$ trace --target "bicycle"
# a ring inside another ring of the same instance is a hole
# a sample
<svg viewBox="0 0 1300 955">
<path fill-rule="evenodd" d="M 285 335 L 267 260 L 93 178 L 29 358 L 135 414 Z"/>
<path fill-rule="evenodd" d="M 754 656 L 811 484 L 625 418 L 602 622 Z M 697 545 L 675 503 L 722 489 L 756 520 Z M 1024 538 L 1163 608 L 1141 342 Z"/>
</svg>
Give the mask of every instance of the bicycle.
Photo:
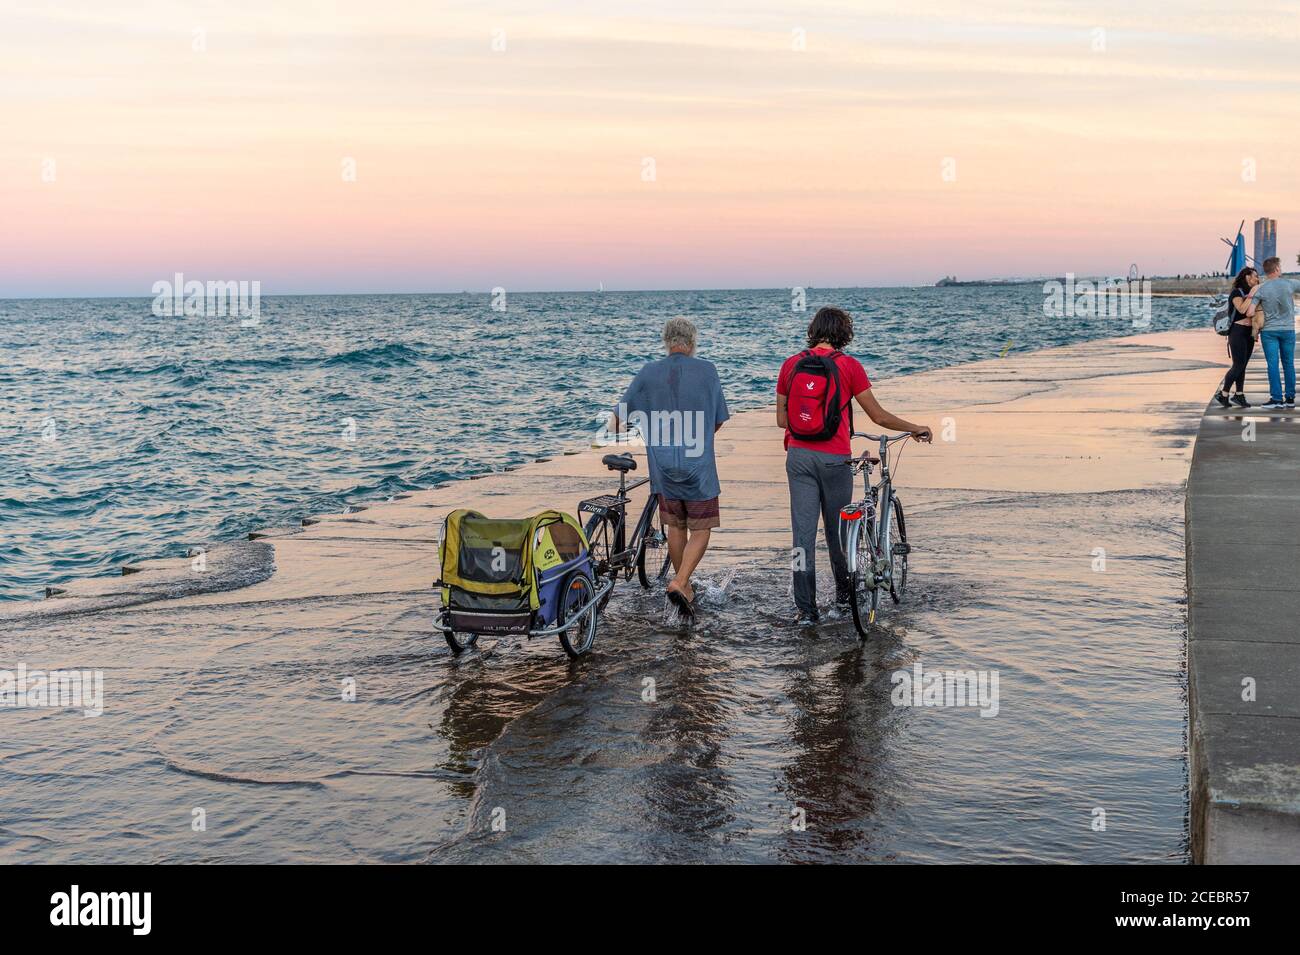
<svg viewBox="0 0 1300 955">
<path fill-rule="evenodd" d="M 636 470 L 637 462 L 629 453 L 604 455 L 602 462 L 608 469 L 619 473 L 619 486 L 616 494 L 603 495 L 579 502 L 578 515 L 591 514 L 584 526 L 597 580 L 608 576 L 611 585 L 598 604 L 602 611 L 612 594 L 612 586 L 619 578 L 630 579 L 635 570 L 642 587 L 647 589 L 665 580 L 671 565 L 667 544 L 667 535 L 659 518 L 657 494 L 650 493 L 629 539 L 627 532 L 627 506 L 630 502 L 629 493 L 648 483 L 649 477 L 627 484 L 627 472 Z"/>
<path fill-rule="evenodd" d="M 906 591 L 910 546 L 907 540 L 903 507 L 894 493 L 889 466 L 889 445 L 906 440 L 912 434 L 880 435 L 854 432 L 851 436 L 879 442 L 879 456 L 873 456 L 869 449 L 848 463 L 852 471 L 863 475 L 864 498 L 840 510 L 839 531 L 850 578 L 850 602 L 854 624 L 862 639 L 868 638 L 886 589 L 895 604 L 900 603 Z M 877 464 L 881 465 L 881 478 L 875 486 L 871 484 L 872 469 Z"/>
</svg>

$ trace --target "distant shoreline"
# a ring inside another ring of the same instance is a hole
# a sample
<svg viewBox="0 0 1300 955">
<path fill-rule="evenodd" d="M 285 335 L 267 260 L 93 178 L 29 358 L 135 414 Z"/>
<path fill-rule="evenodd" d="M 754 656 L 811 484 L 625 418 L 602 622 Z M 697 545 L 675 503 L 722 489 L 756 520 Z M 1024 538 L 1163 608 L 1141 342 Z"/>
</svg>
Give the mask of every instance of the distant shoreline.
<svg viewBox="0 0 1300 955">
<path fill-rule="evenodd" d="M 896 290 L 902 289 L 959 288 L 1037 286 L 1049 281 L 1064 281 L 1064 276 L 1031 278 L 960 280 L 944 280 L 934 283 L 905 283 L 893 285 L 850 285 L 800 286 L 808 292 Z M 789 296 L 791 286 L 775 287 L 698 287 L 675 289 L 574 289 L 552 290 L 507 289 L 508 295 L 584 295 L 599 296 L 676 294 L 689 292 L 708 293 L 769 291 Z M 262 292 L 262 300 L 307 298 L 446 297 L 484 297 L 492 295 L 491 289 L 450 291 L 368 291 Z M 49 295 L 0 295 L 0 302 L 118 301 L 152 301 L 156 296 L 146 293 L 133 294 Z M 1226 291 L 1228 278 L 1186 279 L 1143 276 L 1154 284 L 1220 283 Z M 1106 281 L 1104 276 L 1076 276 L 1091 281 Z"/>
<path fill-rule="evenodd" d="M 1136 281 L 1149 283 L 1151 295 L 1166 297 L 1189 296 L 1210 296 L 1226 294 L 1231 283 L 1230 276 L 1207 277 L 1176 277 L 1144 276 Z M 1063 282 L 1062 278 L 1037 280 L 985 280 L 957 281 L 941 280 L 935 287 L 953 288 L 982 287 L 1000 287 L 1035 284 L 1051 281 Z M 1109 279 L 1118 284 L 1114 291 L 1125 295 L 1127 278 Z M 1106 278 L 1083 277 L 1079 280 L 1105 282 Z M 1283 273 L 1286 277 L 1300 279 L 1300 273 Z"/>
<path fill-rule="evenodd" d="M 1123 285 L 1129 281 L 1143 281 L 1151 283 L 1151 293 L 1168 295 L 1185 294 L 1212 294 L 1226 291 L 1230 281 L 1229 277 L 1191 278 L 1145 276 L 1135 279 L 1083 276 L 1076 276 L 1076 281 L 1103 282 L 1114 282 L 1120 284 L 1118 291 L 1123 292 Z M 1042 284 L 1046 282 L 1065 282 L 1065 277 L 1036 279 L 999 279 L 962 281 L 946 279 L 937 282 L 935 288 L 1001 287 Z"/>
</svg>

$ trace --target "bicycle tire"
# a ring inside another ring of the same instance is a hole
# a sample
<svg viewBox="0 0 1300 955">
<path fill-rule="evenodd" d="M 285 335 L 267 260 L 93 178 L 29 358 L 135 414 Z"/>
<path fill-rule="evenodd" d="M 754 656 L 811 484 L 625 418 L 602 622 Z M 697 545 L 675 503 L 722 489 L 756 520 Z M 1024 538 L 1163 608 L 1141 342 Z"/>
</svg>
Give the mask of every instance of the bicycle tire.
<svg viewBox="0 0 1300 955">
<path fill-rule="evenodd" d="M 908 552 L 898 554 L 891 543 L 891 555 L 892 563 L 890 587 L 890 595 L 895 604 L 899 604 L 906 592 L 908 576 Z M 891 537 L 901 543 L 907 544 L 906 530 L 903 509 L 900 501 L 896 496 L 893 500 L 894 520 L 891 525 Z"/>
<path fill-rule="evenodd" d="M 660 514 L 657 503 L 652 503 L 650 519 L 638 545 L 636 565 L 639 582 L 644 589 L 650 589 L 652 585 L 664 583 L 671 565 L 671 560 L 668 550 L 666 533 L 663 528 Z M 649 542 L 652 530 L 658 543 L 652 547 Z M 655 569 L 655 564 L 659 565 L 652 580 L 648 571 Z M 656 553 L 654 559 L 649 555 L 652 551 Z M 661 550 L 662 560 L 656 558 Z"/>
<path fill-rule="evenodd" d="M 865 641 L 871 633 L 879 603 L 879 590 L 875 583 L 874 565 L 875 551 L 874 535 L 870 526 L 864 519 L 858 519 L 848 535 L 848 544 L 852 548 L 850 556 L 852 563 L 850 574 L 850 604 L 853 621 L 861 639 Z"/>
<path fill-rule="evenodd" d="M 600 599 L 597 609 L 603 611 L 612 597 L 613 585 L 617 580 L 617 573 L 611 566 L 615 536 L 614 521 L 606 514 L 593 514 L 584 529 L 588 541 L 589 551 L 593 565 L 593 575 L 596 580 L 600 579 L 601 573 L 599 568 L 603 567 L 611 582 L 610 590 Z"/>
<path fill-rule="evenodd" d="M 589 609 L 575 620 L 572 630 L 562 629 L 558 634 L 561 645 L 569 657 L 575 659 L 584 655 L 590 651 L 595 642 L 601 604 Z M 596 583 L 592 576 L 582 569 L 575 569 L 566 576 L 561 586 L 560 604 L 557 615 L 557 623 L 562 626 L 567 623 L 571 611 L 570 602 L 576 602 L 577 608 L 587 603 L 596 592 Z"/>
</svg>

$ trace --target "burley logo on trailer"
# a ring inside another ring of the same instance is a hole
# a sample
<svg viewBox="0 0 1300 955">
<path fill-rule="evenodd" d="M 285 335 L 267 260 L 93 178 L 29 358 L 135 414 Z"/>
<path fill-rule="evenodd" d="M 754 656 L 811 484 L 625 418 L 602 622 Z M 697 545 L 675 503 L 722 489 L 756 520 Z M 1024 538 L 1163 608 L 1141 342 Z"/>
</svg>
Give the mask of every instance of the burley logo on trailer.
<svg viewBox="0 0 1300 955">
<path fill-rule="evenodd" d="M 563 559 L 555 545 L 548 526 L 539 527 L 536 537 L 534 553 L 534 566 L 540 571 L 548 570 L 562 563 Z"/>
</svg>

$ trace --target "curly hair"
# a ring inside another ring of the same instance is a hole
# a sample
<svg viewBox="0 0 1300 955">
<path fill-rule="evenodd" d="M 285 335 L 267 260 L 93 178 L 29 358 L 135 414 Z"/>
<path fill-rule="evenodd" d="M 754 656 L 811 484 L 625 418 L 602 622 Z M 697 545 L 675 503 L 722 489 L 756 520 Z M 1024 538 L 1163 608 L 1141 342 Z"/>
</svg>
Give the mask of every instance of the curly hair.
<svg viewBox="0 0 1300 955">
<path fill-rule="evenodd" d="M 676 317 L 669 320 L 665 325 L 663 332 L 663 342 L 669 349 L 678 348 L 693 352 L 696 346 L 697 338 L 697 330 L 695 325 L 684 317 Z"/>
<path fill-rule="evenodd" d="M 807 340 L 809 349 L 821 342 L 826 342 L 839 351 L 847 346 L 853 337 L 853 322 L 848 312 L 836 307 L 824 306 L 816 312 L 808 327 Z"/>
</svg>

